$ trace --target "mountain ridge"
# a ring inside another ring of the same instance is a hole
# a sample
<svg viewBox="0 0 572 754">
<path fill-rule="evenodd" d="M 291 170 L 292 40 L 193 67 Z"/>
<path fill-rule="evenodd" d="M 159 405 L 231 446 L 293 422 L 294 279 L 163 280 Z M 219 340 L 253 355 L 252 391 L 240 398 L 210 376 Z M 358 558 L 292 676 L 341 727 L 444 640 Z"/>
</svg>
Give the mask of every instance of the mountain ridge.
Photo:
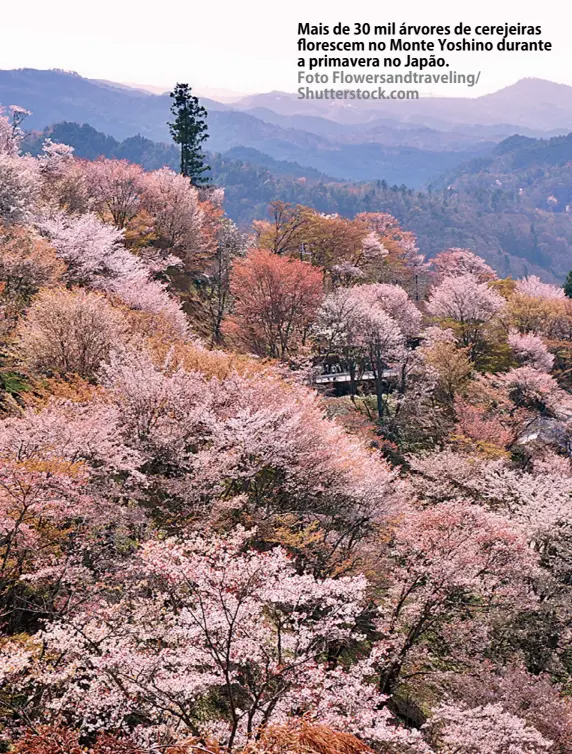
<svg viewBox="0 0 572 754">
<path fill-rule="evenodd" d="M 421 128 L 416 136 L 408 129 L 374 124 L 366 134 L 350 133 L 347 126 L 338 126 L 338 136 L 330 132 L 337 126 L 321 122 L 323 133 L 305 129 L 306 123 L 295 123 L 266 115 L 265 120 L 225 104 L 202 99 L 208 111 L 209 150 L 222 153 L 237 147 L 254 149 L 278 160 L 292 161 L 339 179 L 360 180 L 384 179 L 389 182 L 420 187 L 460 163 L 489 151 L 495 143 L 494 138 L 489 145 L 480 133 L 466 136 L 456 133 L 449 135 L 433 134 Z M 4 104 L 18 104 L 33 112 L 26 122 L 29 129 L 40 130 L 60 121 L 87 123 L 106 134 L 122 140 L 139 134 L 155 142 L 171 141 L 167 126 L 171 98 L 109 82 L 87 79 L 75 74 L 59 71 L 38 71 L 33 68 L 9 71 L 0 71 L 0 102 Z"/>
<path fill-rule="evenodd" d="M 234 103 L 235 107 L 243 109 L 266 107 L 283 115 L 303 114 L 310 115 L 320 114 L 335 120 L 363 122 L 382 113 L 389 113 L 403 121 L 409 121 L 413 118 L 425 118 L 425 125 L 432 125 L 426 118 L 446 120 L 451 123 L 489 125 L 509 122 L 517 126 L 549 131 L 556 127 L 566 127 L 572 117 L 572 86 L 537 78 L 524 78 L 495 92 L 475 97 L 421 97 L 417 100 L 378 101 L 374 108 L 370 100 L 354 100 L 349 106 L 345 101 L 299 100 L 295 94 L 276 91 L 264 94 L 251 95 Z M 563 119 L 554 123 L 555 117 Z"/>
</svg>

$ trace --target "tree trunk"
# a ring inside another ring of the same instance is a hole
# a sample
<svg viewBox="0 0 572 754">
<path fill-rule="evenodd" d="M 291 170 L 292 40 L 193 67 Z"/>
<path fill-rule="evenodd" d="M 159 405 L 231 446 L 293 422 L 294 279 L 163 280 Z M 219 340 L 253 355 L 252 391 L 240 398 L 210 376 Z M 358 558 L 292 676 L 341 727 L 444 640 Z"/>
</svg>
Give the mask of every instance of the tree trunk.
<svg viewBox="0 0 572 754">
<path fill-rule="evenodd" d="M 350 378 L 350 394 L 356 397 L 357 393 L 357 385 L 355 377 L 356 370 L 355 365 L 351 360 L 349 363 L 348 370 Z"/>
<path fill-rule="evenodd" d="M 376 388 L 377 407 L 379 419 L 383 417 L 384 412 L 383 389 L 382 382 L 377 376 L 375 380 Z"/>
</svg>

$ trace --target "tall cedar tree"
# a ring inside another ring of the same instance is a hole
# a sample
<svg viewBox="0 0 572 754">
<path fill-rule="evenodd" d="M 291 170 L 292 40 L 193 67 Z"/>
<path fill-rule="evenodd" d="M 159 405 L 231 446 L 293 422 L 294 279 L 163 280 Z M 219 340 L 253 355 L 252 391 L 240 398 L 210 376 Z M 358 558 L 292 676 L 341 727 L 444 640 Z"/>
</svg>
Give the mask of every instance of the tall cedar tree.
<svg viewBox="0 0 572 754">
<path fill-rule="evenodd" d="M 173 101 L 170 109 L 175 118 L 174 122 L 168 124 L 173 141 L 181 146 L 181 174 L 189 178 L 193 184 L 200 185 L 208 183 L 208 178 L 202 174 L 211 169 L 205 163 L 205 159 L 201 145 L 208 137 L 206 118 L 208 113 L 205 108 L 199 104 L 198 98 L 192 95 L 191 87 L 187 84 L 178 83 L 170 94 Z"/>
<path fill-rule="evenodd" d="M 568 274 L 566 278 L 564 286 L 563 286 L 565 294 L 568 298 L 572 298 L 572 269 Z"/>
</svg>

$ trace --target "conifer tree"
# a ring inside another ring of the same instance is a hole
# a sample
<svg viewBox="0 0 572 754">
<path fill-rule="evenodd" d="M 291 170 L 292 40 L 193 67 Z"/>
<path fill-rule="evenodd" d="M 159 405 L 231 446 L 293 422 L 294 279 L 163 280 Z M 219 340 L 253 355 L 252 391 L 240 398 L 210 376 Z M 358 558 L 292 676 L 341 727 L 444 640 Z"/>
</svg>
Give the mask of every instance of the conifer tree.
<svg viewBox="0 0 572 754">
<path fill-rule="evenodd" d="M 208 178 L 203 174 L 211 168 L 206 163 L 201 144 L 208 138 L 206 118 L 208 113 L 205 108 L 199 104 L 198 98 L 192 95 L 191 87 L 187 84 L 178 83 L 170 94 L 172 99 L 171 112 L 175 117 L 174 121 L 168 124 L 173 141 L 181 146 L 181 174 L 189 178 L 194 185 L 202 185 L 208 183 Z"/>
<path fill-rule="evenodd" d="M 568 298 L 572 298 L 572 269 L 568 274 L 565 281 L 564 286 L 563 286 L 565 294 Z"/>
</svg>

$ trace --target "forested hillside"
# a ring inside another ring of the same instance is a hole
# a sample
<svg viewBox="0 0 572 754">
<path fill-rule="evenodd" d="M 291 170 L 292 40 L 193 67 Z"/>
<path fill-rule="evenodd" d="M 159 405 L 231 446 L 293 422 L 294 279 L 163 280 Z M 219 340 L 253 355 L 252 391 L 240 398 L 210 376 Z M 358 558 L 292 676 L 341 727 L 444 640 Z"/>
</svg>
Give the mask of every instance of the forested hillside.
<svg viewBox="0 0 572 754">
<path fill-rule="evenodd" d="M 23 134 L 7 115 L 0 118 L 0 739 L 3 750 L 21 754 L 279 754 L 571 754 L 572 417 L 572 302 L 561 288 L 536 278 L 504 279 L 468 248 L 444 248 L 428 262 L 410 229 L 385 212 L 367 211 L 348 217 L 277 201 L 243 233 L 225 214 L 223 188 L 199 188 L 169 168 L 148 170 L 122 159 L 76 159 L 72 147 L 45 140 L 37 157 L 21 153 Z"/>
<path fill-rule="evenodd" d="M 562 281 L 572 265 L 572 215 L 566 209 L 571 202 L 571 140 L 569 136 L 547 140 L 512 137 L 498 144 L 491 158 L 467 163 L 441 180 L 434 190 L 416 191 L 403 185 L 390 185 L 386 180 L 357 184 L 333 179 L 295 163 L 275 160 L 255 150 L 236 148 L 223 155 L 209 154 L 213 183 L 225 187 L 225 209 L 233 220 L 245 229 L 254 219 L 265 219 L 267 203 L 277 200 L 313 207 L 324 213 L 338 213 L 349 218 L 361 212 L 389 212 L 416 233 L 423 253 L 432 257 L 445 247 L 466 247 L 477 251 L 502 275 L 518 276 L 535 274 L 551 281 Z M 178 159 L 176 149 L 138 136 L 120 142 L 85 125 L 61 123 L 25 140 L 25 149 L 37 155 L 45 138 L 73 145 L 78 156 L 93 159 L 101 155 L 134 161 L 151 171 L 165 165 L 176 169 Z"/>
<path fill-rule="evenodd" d="M 490 157 L 471 161 L 443 177 L 437 185 L 464 193 L 470 197 L 477 207 L 487 212 L 542 210 L 552 213 L 568 214 L 572 208 L 572 134 L 548 139 L 534 139 L 515 135 L 498 144 Z"/>
</svg>

